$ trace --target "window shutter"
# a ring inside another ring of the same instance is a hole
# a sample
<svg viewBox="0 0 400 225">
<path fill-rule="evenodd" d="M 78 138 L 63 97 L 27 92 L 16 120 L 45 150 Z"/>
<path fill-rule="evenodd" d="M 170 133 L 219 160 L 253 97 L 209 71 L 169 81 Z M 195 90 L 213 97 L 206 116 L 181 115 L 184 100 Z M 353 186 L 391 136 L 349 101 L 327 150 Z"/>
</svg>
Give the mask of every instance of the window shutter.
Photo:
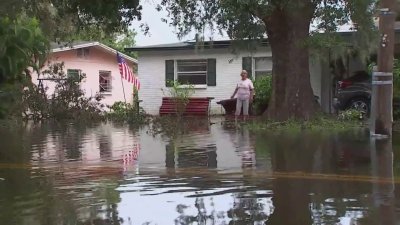
<svg viewBox="0 0 400 225">
<path fill-rule="evenodd" d="M 207 60 L 207 85 L 210 86 L 216 86 L 216 59 L 214 58 L 212 58 Z"/>
<path fill-rule="evenodd" d="M 243 57 L 242 60 L 242 69 L 247 71 L 248 73 L 248 77 L 251 78 L 252 78 L 252 57 Z"/>
<path fill-rule="evenodd" d="M 174 80 L 174 60 L 166 60 L 165 63 L 165 83 L 166 87 L 171 87 L 172 85 L 168 82 L 173 82 Z"/>
</svg>

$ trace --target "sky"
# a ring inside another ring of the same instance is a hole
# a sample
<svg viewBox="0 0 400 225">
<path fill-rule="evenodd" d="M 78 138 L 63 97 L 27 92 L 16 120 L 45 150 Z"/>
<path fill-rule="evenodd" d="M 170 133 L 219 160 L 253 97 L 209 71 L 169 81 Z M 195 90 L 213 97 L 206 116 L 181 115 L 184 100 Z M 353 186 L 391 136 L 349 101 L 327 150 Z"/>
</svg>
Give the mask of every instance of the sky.
<svg viewBox="0 0 400 225">
<path fill-rule="evenodd" d="M 133 21 L 132 27 L 137 31 L 136 42 L 136 46 L 142 46 L 160 44 L 171 43 L 190 40 L 193 40 L 195 36 L 195 33 L 193 33 L 181 40 L 178 39 L 175 32 L 175 28 L 170 26 L 164 22 L 161 21 L 162 18 L 167 18 L 167 12 L 163 11 L 159 12 L 155 9 L 160 0 L 142 0 L 141 3 L 143 7 L 142 14 L 142 21 Z M 146 22 L 150 29 L 149 32 L 150 34 L 145 35 L 141 30 L 139 25 Z M 214 35 L 213 38 L 214 40 L 223 39 L 228 39 L 228 37 Z M 206 39 L 211 36 L 206 34 Z"/>
<path fill-rule="evenodd" d="M 136 45 L 139 46 L 168 43 L 179 42 L 177 35 L 173 33 L 174 29 L 173 27 L 169 27 L 169 25 L 161 21 L 161 17 L 166 17 L 167 13 L 164 11 L 158 12 L 155 8 L 157 4 L 158 0 L 144 0 L 142 4 L 143 5 L 142 16 L 142 21 L 133 21 L 132 27 L 136 30 L 137 34 L 136 39 Z M 139 25 L 143 23 L 147 23 L 150 28 L 149 34 L 145 35 L 143 31 L 142 32 Z"/>
<path fill-rule="evenodd" d="M 193 33 L 181 40 L 178 39 L 175 32 L 175 28 L 170 26 L 166 23 L 161 21 L 162 18 L 167 18 L 167 12 L 163 11 L 159 12 L 155 9 L 157 5 L 162 0 L 142 0 L 141 2 L 143 7 L 142 14 L 142 21 L 133 21 L 132 27 L 137 31 L 136 42 L 136 46 L 143 46 L 160 44 L 180 42 L 181 41 L 193 40 L 195 36 L 195 33 Z M 146 22 L 150 29 L 149 34 L 145 35 L 141 30 L 139 25 Z M 215 35 L 212 36 L 213 40 L 229 39 L 225 36 Z M 349 29 L 351 25 L 346 25 L 339 28 L 340 31 L 345 31 Z M 209 39 L 211 32 L 206 32 L 205 38 Z"/>
</svg>

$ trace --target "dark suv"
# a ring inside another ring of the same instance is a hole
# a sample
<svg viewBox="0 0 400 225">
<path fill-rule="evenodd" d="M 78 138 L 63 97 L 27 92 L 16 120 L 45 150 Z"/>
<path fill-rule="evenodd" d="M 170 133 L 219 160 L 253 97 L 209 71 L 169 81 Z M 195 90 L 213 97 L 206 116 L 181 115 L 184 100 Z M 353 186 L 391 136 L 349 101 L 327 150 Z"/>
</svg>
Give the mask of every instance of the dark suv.
<svg viewBox="0 0 400 225">
<path fill-rule="evenodd" d="M 337 82 L 335 92 L 335 96 L 333 101 L 334 103 L 334 107 L 338 110 L 355 109 L 363 112 L 367 114 L 370 112 L 371 92 L 371 78 L 367 72 L 363 71 L 359 71 L 354 73 L 352 77 Z"/>
</svg>

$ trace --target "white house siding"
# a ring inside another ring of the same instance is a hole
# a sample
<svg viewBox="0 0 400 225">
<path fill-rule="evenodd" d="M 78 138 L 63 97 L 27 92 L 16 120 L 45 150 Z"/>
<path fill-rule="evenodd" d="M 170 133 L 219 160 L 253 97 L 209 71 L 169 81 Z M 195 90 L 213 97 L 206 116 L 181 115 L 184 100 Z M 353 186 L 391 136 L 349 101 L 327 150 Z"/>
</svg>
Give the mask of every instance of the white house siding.
<svg viewBox="0 0 400 225">
<path fill-rule="evenodd" d="M 321 78 L 322 74 L 322 67 L 320 59 L 316 58 L 310 58 L 309 62 L 310 74 L 310 81 L 312 89 L 313 89 L 314 95 L 319 97 L 319 101 L 321 102 L 321 88 L 322 82 Z"/>
<path fill-rule="evenodd" d="M 95 96 L 100 91 L 99 84 L 99 71 L 111 71 L 112 81 L 112 91 L 109 93 L 104 93 L 104 98 L 101 102 L 106 105 L 111 105 L 117 101 L 124 101 L 124 90 L 125 90 L 126 101 L 131 102 L 133 99 L 133 85 L 125 80 L 123 80 L 124 89 L 122 84 L 117 60 L 115 55 L 105 51 L 98 47 L 90 47 L 89 56 L 85 58 L 81 58 L 77 57 L 76 50 L 70 50 L 50 54 L 49 60 L 51 63 L 60 62 L 64 62 L 65 67 L 64 71 L 66 74 L 68 69 L 80 69 L 82 73 L 86 74 L 86 78 L 80 84 L 82 89 L 87 97 Z M 44 81 L 43 84 L 49 88 L 46 94 L 50 95 L 54 93 L 55 82 L 49 81 Z M 35 73 L 32 77 L 33 83 L 38 84 L 37 76 Z M 133 64 L 129 63 L 132 68 Z"/>
<path fill-rule="evenodd" d="M 141 89 L 139 93 L 139 98 L 143 101 L 141 105 L 147 113 L 158 116 L 160 107 L 162 103 L 162 97 L 168 93 L 164 93 L 166 89 L 165 84 L 165 60 L 194 59 L 199 59 L 216 58 L 216 86 L 209 86 L 206 88 L 200 88 L 195 90 L 194 97 L 213 97 L 211 105 L 211 114 L 224 114 L 223 108 L 215 102 L 230 98 L 234 90 L 236 84 L 240 78 L 239 74 L 242 69 L 242 57 L 271 57 L 272 55 L 270 48 L 259 48 L 257 52 L 253 53 L 247 52 L 241 52 L 236 54 L 232 54 L 229 49 L 221 49 L 189 50 L 143 51 L 139 53 L 138 64 L 138 75 L 141 81 Z M 309 64 L 312 72 L 312 84 L 316 95 L 320 95 L 320 68 L 315 64 Z"/>
</svg>

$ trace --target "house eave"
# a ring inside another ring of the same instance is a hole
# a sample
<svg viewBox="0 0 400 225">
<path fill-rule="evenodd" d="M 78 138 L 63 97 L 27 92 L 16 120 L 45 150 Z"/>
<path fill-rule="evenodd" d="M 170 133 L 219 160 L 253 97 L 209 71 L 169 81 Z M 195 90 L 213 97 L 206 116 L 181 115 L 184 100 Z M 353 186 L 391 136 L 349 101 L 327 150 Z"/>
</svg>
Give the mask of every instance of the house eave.
<svg viewBox="0 0 400 225">
<path fill-rule="evenodd" d="M 107 52 L 112 53 L 116 55 L 118 51 L 110 47 L 99 42 L 89 42 L 91 43 L 87 43 L 70 46 L 55 48 L 51 49 L 50 53 L 54 53 L 72 50 L 83 48 L 91 47 L 95 47 L 97 46 L 107 51 Z M 135 59 L 127 55 L 120 52 L 119 53 L 122 57 L 123 55 L 123 58 L 131 62 L 136 64 L 138 63 L 137 59 Z"/>
<path fill-rule="evenodd" d="M 165 51 L 186 50 L 207 49 L 224 49 L 232 47 L 236 41 L 209 41 L 202 43 L 190 42 L 186 42 L 186 45 L 180 46 L 153 46 L 135 47 L 125 48 L 125 50 L 134 52 L 153 51 Z M 268 41 L 264 40 L 259 44 L 262 46 L 268 46 Z"/>
</svg>

